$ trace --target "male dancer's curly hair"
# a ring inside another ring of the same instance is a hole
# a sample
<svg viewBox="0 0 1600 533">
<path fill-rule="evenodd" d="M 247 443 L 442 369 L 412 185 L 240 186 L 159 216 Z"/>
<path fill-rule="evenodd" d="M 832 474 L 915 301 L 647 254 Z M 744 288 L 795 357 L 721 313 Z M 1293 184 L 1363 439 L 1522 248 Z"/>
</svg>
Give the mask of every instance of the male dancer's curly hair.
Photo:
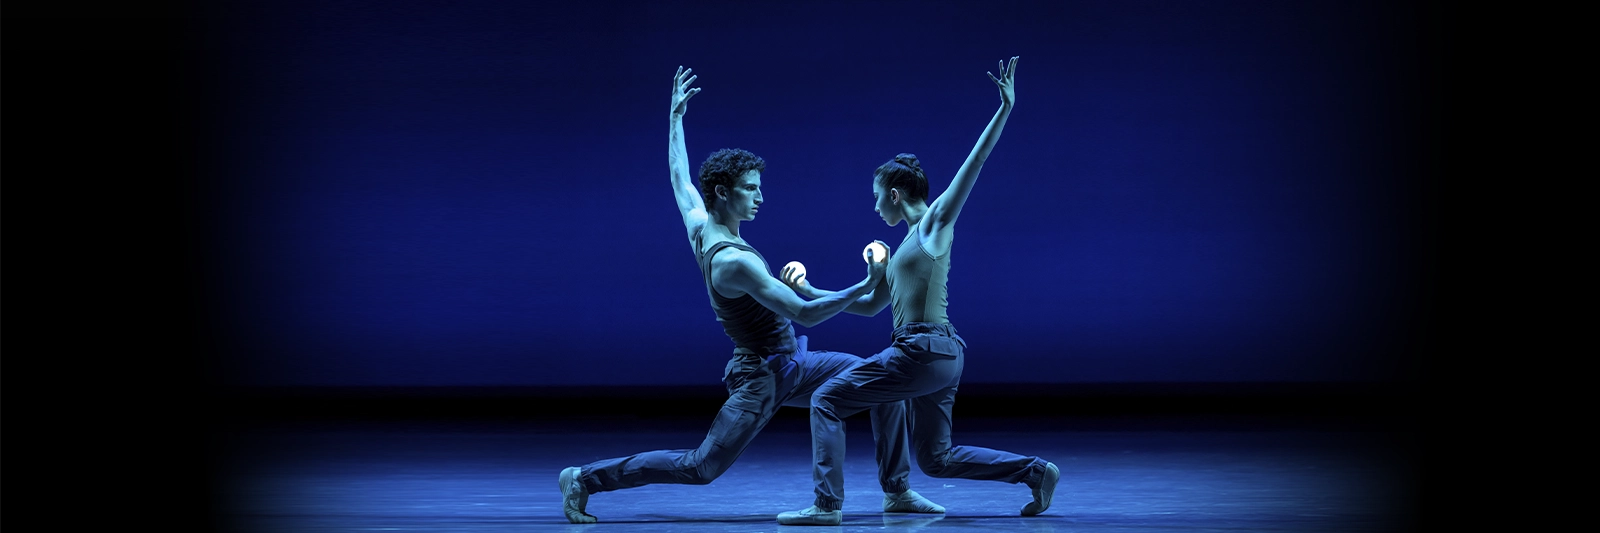
<svg viewBox="0 0 1600 533">
<path fill-rule="evenodd" d="M 875 179 L 887 189 L 899 189 L 907 199 L 916 200 L 926 200 L 929 188 L 927 179 L 916 156 L 909 153 L 901 153 L 892 160 L 880 166 L 875 172 Z"/>
<path fill-rule="evenodd" d="M 765 172 L 765 161 L 751 152 L 735 148 L 724 148 L 710 155 L 699 169 L 699 176 L 703 199 L 708 207 L 716 197 L 715 188 L 718 184 L 730 189 L 736 186 L 739 178 L 751 170 Z"/>
</svg>

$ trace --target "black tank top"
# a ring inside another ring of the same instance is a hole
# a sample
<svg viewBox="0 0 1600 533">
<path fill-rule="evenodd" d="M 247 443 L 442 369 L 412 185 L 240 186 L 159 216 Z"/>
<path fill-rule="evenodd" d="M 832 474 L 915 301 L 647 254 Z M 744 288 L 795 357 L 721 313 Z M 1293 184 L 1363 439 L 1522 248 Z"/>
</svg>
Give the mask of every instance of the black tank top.
<svg viewBox="0 0 1600 533">
<path fill-rule="evenodd" d="M 711 305 L 725 332 L 735 345 L 735 353 L 752 354 L 764 357 L 779 353 L 792 353 L 798 349 L 791 321 L 766 308 L 748 294 L 737 298 L 725 298 L 711 286 L 711 261 L 715 254 L 726 248 L 735 248 L 755 254 L 767 269 L 765 260 L 758 251 L 748 246 L 727 241 L 718 242 L 705 252 L 701 254 L 702 242 L 697 235 L 695 243 L 696 257 L 708 290 Z"/>
</svg>

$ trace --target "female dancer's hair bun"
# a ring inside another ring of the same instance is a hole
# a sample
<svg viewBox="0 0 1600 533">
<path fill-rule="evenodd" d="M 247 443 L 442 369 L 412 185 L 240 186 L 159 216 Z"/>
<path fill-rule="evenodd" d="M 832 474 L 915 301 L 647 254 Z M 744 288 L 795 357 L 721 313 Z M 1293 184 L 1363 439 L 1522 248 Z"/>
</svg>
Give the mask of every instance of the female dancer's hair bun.
<svg viewBox="0 0 1600 533">
<path fill-rule="evenodd" d="M 927 179 L 916 156 L 909 153 L 901 153 L 888 162 L 879 167 L 875 173 L 875 179 L 887 188 L 898 189 L 910 199 L 926 200 L 928 189 Z"/>
<path fill-rule="evenodd" d="M 923 177 L 923 173 L 919 161 L 915 155 L 910 153 L 901 153 L 892 160 L 910 169 L 920 177 Z"/>
</svg>

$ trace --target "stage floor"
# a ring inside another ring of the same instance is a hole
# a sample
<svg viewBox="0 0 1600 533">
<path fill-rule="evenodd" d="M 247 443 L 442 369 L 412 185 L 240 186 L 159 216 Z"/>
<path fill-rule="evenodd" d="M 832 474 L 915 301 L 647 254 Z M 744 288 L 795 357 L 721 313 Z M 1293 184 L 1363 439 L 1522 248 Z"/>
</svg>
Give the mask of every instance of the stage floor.
<svg viewBox="0 0 1600 533">
<path fill-rule="evenodd" d="M 810 505 L 809 443 L 803 418 L 791 415 L 775 421 L 725 475 L 706 486 L 655 485 L 591 496 L 589 511 L 601 520 L 597 525 L 572 525 L 562 517 L 556 479 L 561 468 L 646 450 L 697 446 L 709 421 L 611 418 L 576 422 L 281 422 L 236 428 L 221 442 L 221 519 L 229 530 L 250 532 L 423 531 L 745 532 L 814 530 L 776 525 L 774 515 Z M 957 420 L 954 442 L 1042 456 L 1058 465 L 1063 475 L 1052 508 L 1040 517 L 1019 517 L 1018 510 L 1031 499 L 1026 485 L 929 477 L 913 469 L 912 488 L 948 509 L 946 516 L 882 514 L 867 420 L 850 419 L 844 526 L 823 531 L 902 531 L 919 529 L 1048 532 L 1274 531 L 1295 532 L 1395 532 L 1412 530 L 1415 493 L 1414 436 L 1403 431 L 1277 420 L 1208 420 L 1191 418 L 1131 420 L 993 419 Z"/>
</svg>

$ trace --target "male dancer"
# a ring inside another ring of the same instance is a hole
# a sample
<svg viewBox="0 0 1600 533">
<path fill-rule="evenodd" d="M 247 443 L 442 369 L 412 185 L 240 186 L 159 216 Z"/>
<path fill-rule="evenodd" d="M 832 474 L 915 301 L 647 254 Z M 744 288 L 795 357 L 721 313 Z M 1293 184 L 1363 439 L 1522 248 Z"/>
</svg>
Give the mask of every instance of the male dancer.
<svg viewBox="0 0 1600 533">
<path fill-rule="evenodd" d="M 808 350 L 806 337 L 795 337 L 791 321 L 810 327 L 829 319 L 879 284 L 885 274 L 887 257 L 868 251 L 868 276 L 863 281 L 833 296 L 804 301 L 771 275 L 764 258 L 741 237 L 740 222 L 753 220 L 764 199 L 760 188 L 764 160 L 744 150 L 726 149 L 716 152 L 700 167 L 701 192 L 690 182 L 682 122 L 687 100 L 702 89 L 688 89 L 696 77 L 680 67 L 675 77 L 669 121 L 669 167 L 674 194 L 710 296 L 711 305 L 735 347 L 723 381 L 731 393 L 697 449 L 652 451 L 564 469 L 559 477 L 564 513 L 571 523 L 592 523 L 598 520 L 586 512 L 588 495 L 656 483 L 707 484 L 719 476 L 733 463 L 781 405 L 809 407 L 813 391 L 831 378 L 860 365 L 863 359 L 849 354 Z M 885 512 L 944 513 L 944 509 L 910 490 L 904 401 L 873 406 L 871 412 Z M 817 506 L 837 510 L 842 489 L 828 479 L 817 476 Z M 835 426 L 828 431 L 812 434 L 813 444 L 827 440 L 843 441 L 843 427 Z M 831 524 L 841 524 L 842 515 L 834 510 Z"/>
</svg>

